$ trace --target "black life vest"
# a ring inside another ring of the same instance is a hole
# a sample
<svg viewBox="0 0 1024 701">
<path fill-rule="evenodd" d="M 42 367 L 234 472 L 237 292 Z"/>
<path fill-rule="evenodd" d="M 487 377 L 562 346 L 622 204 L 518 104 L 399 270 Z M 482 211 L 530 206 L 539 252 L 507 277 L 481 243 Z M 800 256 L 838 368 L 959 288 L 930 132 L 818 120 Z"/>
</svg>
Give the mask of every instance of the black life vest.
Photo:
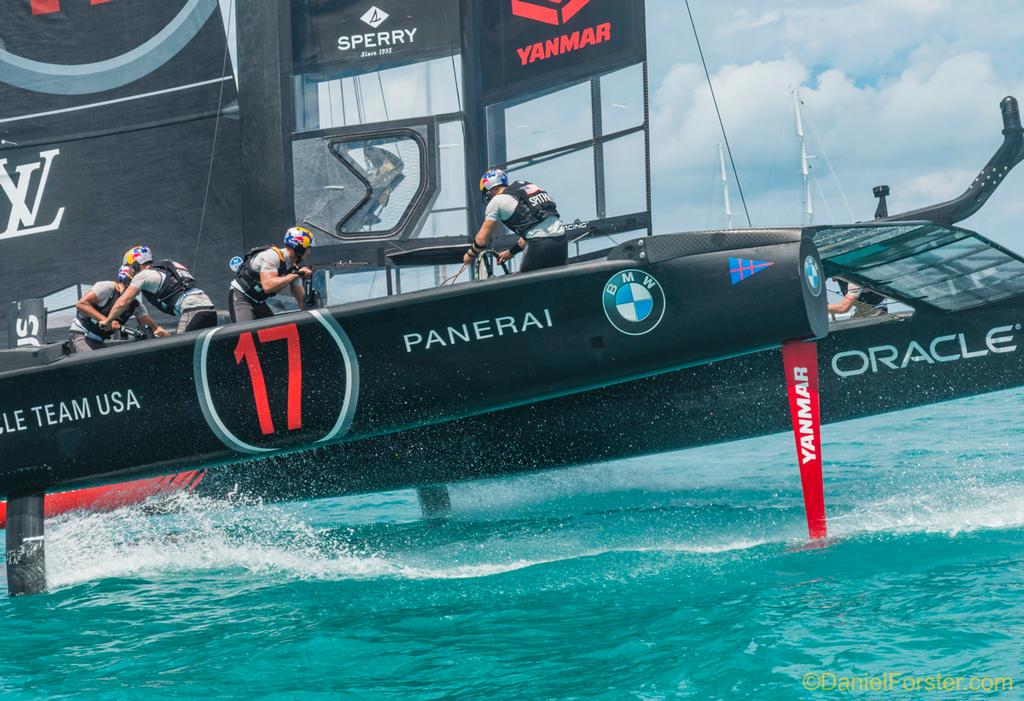
<svg viewBox="0 0 1024 701">
<path fill-rule="evenodd" d="M 882 306 L 885 300 L 884 296 L 874 291 L 861 286 L 861 291 L 857 301 L 863 304 L 876 308 Z M 837 280 L 841 291 L 844 296 L 848 293 L 850 283 L 844 280 Z"/>
<path fill-rule="evenodd" d="M 190 276 L 183 275 L 181 271 L 189 272 L 183 267 L 170 260 L 161 260 L 152 263 L 149 269 L 157 270 L 164 273 L 162 284 L 156 292 L 142 291 L 147 300 L 162 312 L 173 316 L 178 314 L 177 307 L 182 297 L 196 286 L 194 279 Z"/>
<path fill-rule="evenodd" d="M 78 310 L 76 315 L 79 322 L 87 332 L 108 341 L 114 335 L 114 329 L 102 329 L 96 320 Z M 133 299 L 123 313 L 115 319 L 123 326 L 133 315 L 139 306 L 139 299 Z M 105 316 L 109 313 L 121 295 L 116 294 L 111 296 L 105 304 L 94 306 L 98 311 Z"/>
<path fill-rule="evenodd" d="M 280 248 L 273 246 L 256 247 L 246 253 L 236 275 L 236 280 L 241 287 L 245 296 L 258 303 L 262 303 L 278 293 L 268 294 L 263 290 L 260 281 L 260 273 L 252 269 L 252 261 L 258 255 L 269 250 L 273 250 L 278 253 L 279 261 L 277 272 L 279 277 L 290 273 L 291 268 L 286 261 L 284 253 Z"/>
<path fill-rule="evenodd" d="M 534 184 L 524 181 L 516 181 L 507 186 L 503 193 L 515 197 L 518 201 L 518 205 L 512 216 L 503 222 L 510 230 L 521 237 L 525 237 L 526 233 L 551 216 L 558 217 L 557 205 L 547 192 Z"/>
</svg>

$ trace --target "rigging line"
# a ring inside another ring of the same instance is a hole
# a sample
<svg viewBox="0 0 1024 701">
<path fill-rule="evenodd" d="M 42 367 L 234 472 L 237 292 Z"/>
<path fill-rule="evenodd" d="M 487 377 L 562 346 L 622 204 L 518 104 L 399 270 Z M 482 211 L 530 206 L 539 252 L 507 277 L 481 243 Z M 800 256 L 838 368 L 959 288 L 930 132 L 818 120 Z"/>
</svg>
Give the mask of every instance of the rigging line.
<svg viewBox="0 0 1024 701">
<path fill-rule="evenodd" d="M 718 154 L 716 149 L 712 167 L 711 185 L 707 201 L 707 205 L 704 218 L 705 226 L 709 229 L 715 228 L 712 223 L 711 212 L 715 199 L 716 191 L 720 184 Z"/>
<path fill-rule="evenodd" d="M 380 89 L 383 107 L 384 109 L 386 121 L 390 121 L 390 118 L 385 94 L 380 70 L 376 72 Z"/>
<path fill-rule="evenodd" d="M 823 204 L 833 225 L 838 224 L 822 188 L 816 174 L 812 171 L 811 177 L 817 190 Z"/>
<path fill-rule="evenodd" d="M 752 223 L 742 187 L 739 174 L 735 162 L 713 86 L 708 67 L 702 49 L 690 6 L 689 0 L 684 0 L 708 84 L 724 140 L 736 181 L 737 187 L 743 206 L 748 225 L 752 227 Z"/>
<path fill-rule="evenodd" d="M 804 114 L 810 128 L 810 131 L 827 166 L 835 182 L 840 195 L 848 213 L 850 222 L 855 222 L 855 216 L 846 196 L 840 180 L 832 165 L 822 142 L 818 136 L 813 120 L 806 110 Z"/>
<path fill-rule="evenodd" d="M 454 284 L 457 279 L 469 268 L 469 264 L 465 262 L 457 273 L 447 278 L 440 283 L 439 287 L 449 286 Z"/>
<path fill-rule="evenodd" d="M 220 86 L 218 104 L 209 165 L 199 226 L 197 234 L 192 270 L 195 273 L 197 267 L 211 185 L 219 133 L 219 127 L 223 113 L 224 84 L 228 81 L 221 81 Z M 229 32 L 234 20 L 234 10 L 235 0 L 230 0 L 227 21 L 225 25 L 225 47 L 220 76 L 224 76 L 229 56 Z"/>
<path fill-rule="evenodd" d="M 459 83 L 457 70 L 455 60 L 455 56 L 453 53 L 450 57 L 453 75 L 453 79 L 455 87 L 455 92 L 457 100 L 458 110 L 461 114 L 463 110 L 461 99 L 461 87 Z"/>
</svg>

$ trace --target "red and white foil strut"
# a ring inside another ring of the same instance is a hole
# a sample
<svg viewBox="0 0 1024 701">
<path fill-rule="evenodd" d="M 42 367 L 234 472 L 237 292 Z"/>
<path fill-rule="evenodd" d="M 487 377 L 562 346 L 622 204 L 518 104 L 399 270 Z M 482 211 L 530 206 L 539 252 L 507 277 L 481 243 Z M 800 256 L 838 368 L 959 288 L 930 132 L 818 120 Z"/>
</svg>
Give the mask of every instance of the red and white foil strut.
<svg viewBox="0 0 1024 701">
<path fill-rule="evenodd" d="M 819 397 L 817 347 L 816 343 L 797 342 L 788 342 L 783 345 L 783 357 L 786 375 L 787 389 L 801 479 L 810 539 L 822 539 L 827 537 L 826 513 L 824 499 L 820 401 Z"/>
</svg>

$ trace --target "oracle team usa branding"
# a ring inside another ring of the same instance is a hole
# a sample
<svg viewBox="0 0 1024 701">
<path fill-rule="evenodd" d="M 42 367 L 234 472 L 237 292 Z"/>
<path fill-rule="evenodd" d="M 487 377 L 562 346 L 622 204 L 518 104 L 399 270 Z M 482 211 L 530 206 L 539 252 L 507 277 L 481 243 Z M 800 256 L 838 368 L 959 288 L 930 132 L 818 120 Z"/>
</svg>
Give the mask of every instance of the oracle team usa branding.
<svg viewBox="0 0 1024 701">
<path fill-rule="evenodd" d="M 858 376 L 868 373 L 878 373 L 903 370 L 916 365 L 934 365 L 984 357 L 994 354 L 1015 353 L 1018 349 L 1016 334 L 1021 331 L 1023 325 L 1019 324 L 1000 326 L 990 329 L 983 338 L 973 338 L 970 334 L 964 333 L 941 335 L 924 342 L 912 341 L 905 345 L 885 345 L 873 346 L 863 350 L 851 350 L 838 353 L 832 357 L 830 365 L 835 374 L 844 378 Z"/>
</svg>

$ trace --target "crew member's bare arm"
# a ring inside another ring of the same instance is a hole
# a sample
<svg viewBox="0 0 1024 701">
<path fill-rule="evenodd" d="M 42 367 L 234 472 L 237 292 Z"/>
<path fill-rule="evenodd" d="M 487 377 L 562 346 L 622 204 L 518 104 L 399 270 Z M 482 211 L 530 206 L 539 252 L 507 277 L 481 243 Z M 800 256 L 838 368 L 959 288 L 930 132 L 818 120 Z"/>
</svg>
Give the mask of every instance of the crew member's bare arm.
<svg viewBox="0 0 1024 701">
<path fill-rule="evenodd" d="M 504 264 L 513 258 L 515 254 L 510 251 L 503 251 L 498 257 L 498 264 Z M 520 236 L 517 243 L 520 251 L 524 250 L 526 246 L 526 240 Z"/>
<path fill-rule="evenodd" d="M 158 322 L 149 315 L 147 314 L 139 317 L 139 320 L 144 324 L 152 329 L 155 336 L 160 337 L 166 337 L 172 335 L 167 330 L 160 326 Z"/>
<path fill-rule="evenodd" d="M 98 310 L 97 306 L 99 302 L 98 296 L 91 289 L 79 299 L 75 306 L 77 310 L 90 317 L 98 322 L 102 322 L 105 318 L 103 314 Z"/>
<path fill-rule="evenodd" d="M 139 294 L 141 290 L 137 287 L 130 285 L 118 299 L 104 320 L 99 322 L 100 328 L 114 328 L 115 330 L 120 326 L 116 320 Z"/>
<path fill-rule="evenodd" d="M 296 301 L 300 310 L 305 308 L 305 294 L 304 290 L 302 286 L 293 284 L 290 289 L 292 294 Z"/>
<path fill-rule="evenodd" d="M 486 220 L 476 235 L 474 241 L 477 247 L 484 250 L 488 247 L 493 239 L 498 223 L 491 220 Z M 470 264 L 475 257 L 468 250 L 463 259 L 466 265 Z"/>
<path fill-rule="evenodd" d="M 848 312 L 853 306 L 857 298 L 846 295 L 838 302 L 828 304 L 828 312 L 831 314 L 842 314 Z"/>
<path fill-rule="evenodd" d="M 266 294 L 271 295 L 276 294 L 294 282 L 302 278 L 309 278 L 312 274 L 312 270 L 307 267 L 303 267 L 294 272 L 287 273 L 284 275 L 278 275 L 274 272 L 266 271 L 260 273 L 260 285 Z"/>
</svg>

